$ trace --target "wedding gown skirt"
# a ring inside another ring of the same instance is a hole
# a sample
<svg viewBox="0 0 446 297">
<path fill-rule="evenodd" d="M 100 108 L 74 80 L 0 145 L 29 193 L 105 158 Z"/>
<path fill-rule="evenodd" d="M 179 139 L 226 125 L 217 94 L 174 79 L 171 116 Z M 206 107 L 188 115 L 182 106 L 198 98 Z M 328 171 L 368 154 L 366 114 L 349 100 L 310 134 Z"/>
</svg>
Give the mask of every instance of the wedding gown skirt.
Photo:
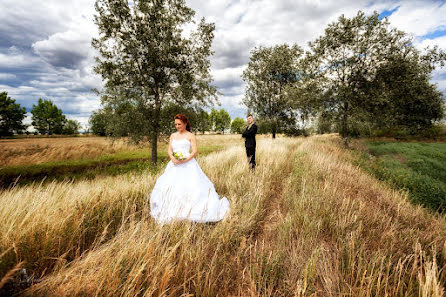
<svg viewBox="0 0 446 297">
<path fill-rule="evenodd" d="M 208 178 L 202 170 L 196 160 L 193 158 L 184 164 L 174 165 L 171 160 L 167 165 L 163 174 L 157 180 L 150 196 L 150 213 L 158 223 L 164 224 L 174 220 L 188 220 L 196 222 L 213 222 L 222 220 L 229 211 L 229 201 L 225 196 L 220 200 L 213 184 Z M 173 152 L 180 152 L 188 157 L 191 145 L 188 139 L 173 139 L 172 144 Z"/>
</svg>

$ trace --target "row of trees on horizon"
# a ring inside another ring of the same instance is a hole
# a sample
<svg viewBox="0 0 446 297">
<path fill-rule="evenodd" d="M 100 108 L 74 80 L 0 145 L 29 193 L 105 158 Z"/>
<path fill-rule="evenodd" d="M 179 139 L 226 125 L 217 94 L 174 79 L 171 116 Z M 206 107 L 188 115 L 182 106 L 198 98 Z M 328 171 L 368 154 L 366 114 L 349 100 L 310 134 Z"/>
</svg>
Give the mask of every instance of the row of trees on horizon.
<svg viewBox="0 0 446 297">
<path fill-rule="evenodd" d="M 67 135 L 76 134 L 81 129 L 81 125 L 79 121 L 66 118 L 61 109 L 59 108 L 50 100 L 39 98 L 37 104 L 32 106 L 30 111 L 32 120 L 31 125 L 23 123 L 26 113 L 26 108 L 17 103 L 15 99 L 10 98 L 6 92 L 0 92 L 0 136 L 10 136 L 14 134 L 19 134 L 30 133 L 27 130 L 29 126 L 33 126 L 37 133 L 49 135 L 56 134 L 63 134 Z"/>
<path fill-rule="evenodd" d="M 164 135 L 168 135 L 175 131 L 173 123 L 173 116 L 180 113 L 186 115 L 190 123 L 192 132 L 205 134 L 207 132 L 211 132 L 223 134 L 228 130 L 232 133 L 236 133 L 240 134 L 247 124 L 245 119 L 238 117 L 232 119 L 227 111 L 223 108 L 218 110 L 213 108 L 208 112 L 203 109 L 186 108 L 175 104 L 170 104 L 162 110 L 160 117 L 161 119 L 160 134 Z M 115 110 L 116 114 L 110 116 L 111 111 L 104 108 L 93 112 L 89 120 L 91 132 L 98 135 L 105 136 L 111 136 L 120 137 L 132 135 L 133 131 L 132 114 L 134 111 L 130 105 L 120 106 L 120 110 Z"/>
<path fill-rule="evenodd" d="M 47 135 L 60 134 L 68 135 L 77 134 L 82 127 L 78 121 L 67 119 L 60 108 L 59 108 L 50 100 L 39 98 L 37 105 L 34 104 L 30 112 L 32 115 L 32 123 L 29 125 L 23 123 L 26 113 L 26 108 L 21 106 L 8 96 L 5 91 L 0 94 L 0 136 L 10 136 L 14 134 L 29 134 L 28 127 L 32 125 L 36 129 L 35 133 Z M 232 120 L 228 112 L 223 108 L 218 110 L 213 107 L 209 113 L 201 108 L 198 112 L 192 108 L 185 108 L 172 104 L 163 110 L 162 119 L 162 133 L 167 134 L 171 133 L 175 130 L 172 124 L 174 114 L 182 113 L 187 115 L 191 124 L 193 132 L 205 133 L 206 132 L 215 132 L 224 134 L 228 130 L 232 133 L 241 133 L 243 128 L 247 124 L 245 120 L 239 117 Z M 86 131 L 101 136 L 111 135 L 128 136 L 131 132 L 131 125 L 119 125 L 119 129 L 116 129 L 115 121 L 126 122 L 126 118 L 131 120 L 133 110 L 130 105 L 126 106 L 122 105 L 119 110 L 120 119 L 108 115 L 107 110 L 101 109 L 93 112 L 89 120 L 89 127 L 86 127 Z"/>
</svg>

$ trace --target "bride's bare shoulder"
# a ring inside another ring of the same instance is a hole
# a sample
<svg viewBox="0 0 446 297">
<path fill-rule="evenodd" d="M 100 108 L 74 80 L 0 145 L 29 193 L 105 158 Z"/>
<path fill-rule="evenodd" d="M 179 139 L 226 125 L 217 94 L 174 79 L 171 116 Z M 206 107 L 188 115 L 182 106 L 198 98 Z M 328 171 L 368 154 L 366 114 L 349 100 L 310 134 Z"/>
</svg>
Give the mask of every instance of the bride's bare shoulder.
<svg viewBox="0 0 446 297">
<path fill-rule="evenodd" d="M 188 139 L 192 141 L 192 140 L 196 140 L 195 134 L 190 132 L 189 132 L 187 136 Z"/>
</svg>

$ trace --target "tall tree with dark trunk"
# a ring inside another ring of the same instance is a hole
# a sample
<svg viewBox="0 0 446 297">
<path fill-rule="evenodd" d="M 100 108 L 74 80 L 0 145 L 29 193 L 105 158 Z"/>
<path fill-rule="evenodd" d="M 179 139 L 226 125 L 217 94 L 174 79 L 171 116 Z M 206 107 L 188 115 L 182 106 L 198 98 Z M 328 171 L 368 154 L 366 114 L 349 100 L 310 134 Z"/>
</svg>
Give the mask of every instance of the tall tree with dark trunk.
<svg viewBox="0 0 446 297">
<path fill-rule="evenodd" d="M 188 34 L 182 31 L 189 23 L 193 23 L 194 11 L 185 5 L 185 0 L 137 0 L 129 2 L 125 0 L 97 0 L 95 6 L 97 13 L 95 20 L 101 36 L 92 40 L 92 45 L 99 51 L 101 58 L 97 57 L 95 71 L 100 74 L 105 81 L 105 89 L 101 90 L 102 102 L 105 106 L 119 102 L 128 102 L 133 108 L 129 121 L 125 124 L 129 126 L 129 135 L 136 143 L 147 136 L 151 142 L 153 163 L 157 162 L 157 143 L 161 129 L 161 112 L 165 104 L 173 103 L 185 106 L 197 103 L 207 107 L 217 100 L 215 87 L 211 86 L 210 65 L 209 57 L 212 53 L 210 49 L 214 35 L 215 25 L 202 19 L 195 30 Z M 119 125 L 120 120 L 114 122 Z"/>
<path fill-rule="evenodd" d="M 278 129 L 283 121 L 287 121 L 294 117 L 295 111 L 293 107 L 293 103 L 290 98 L 286 93 L 287 86 L 296 82 L 299 78 L 299 60 L 303 52 L 301 48 L 297 45 L 290 46 L 286 44 L 270 47 L 263 47 L 255 48 L 251 53 L 250 61 L 247 68 L 243 73 L 242 78 L 246 82 L 245 95 L 243 101 L 246 106 L 257 115 L 268 120 L 271 124 L 272 136 L 274 139 Z"/>
</svg>

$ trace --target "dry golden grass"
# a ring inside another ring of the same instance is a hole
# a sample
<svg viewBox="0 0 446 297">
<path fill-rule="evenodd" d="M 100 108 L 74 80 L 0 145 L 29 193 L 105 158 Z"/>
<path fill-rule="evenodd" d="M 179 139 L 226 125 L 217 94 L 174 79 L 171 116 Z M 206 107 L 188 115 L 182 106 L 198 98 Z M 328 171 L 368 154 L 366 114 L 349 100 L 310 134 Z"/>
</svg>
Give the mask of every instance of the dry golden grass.
<svg viewBox="0 0 446 297">
<path fill-rule="evenodd" d="M 24 165 L 29 164 L 37 164 L 45 162 L 95 157 L 107 153 L 113 153 L 124 150 L 135 150 L 139 147 L 132 145 L 128 145 L 125 141 L 121 140 L 117 141 L 113 144 L 105 137 L 68 137 L 64 138 L 34 138 L 12 139 L 4 139 L 0 140 L 0 149 L 2 153 L 0 155 L 0 166 Z"/>
<path fill-rule="evenodd" d="M 1 247 L 16 246 L 17 256 L 41 271 L 43 267 L 53 268 L 58 272 L 53 274 L 53 286 L 60 287 L 54 283 L 60 273 L 68 273 L 63 264 L 67 260 L 77 259 L 70 266 L 83 266 L 86 261 L 105 261 L 116 268 L 109 270 L 98 263 L 98 270 L 89 268 L 97 276 L 103 273 L 107 279 L 112 277 L 118 287 L 135 280 L 121 278 L 121 271 L 117 267 L 139 265 L 148 265 L 146 274 L 137 278 L 158 277 L 158 270 L 164 271 L 164 267 L 152 267 L 144 261 L 153 261 L 150 249 L 161 259 L 173 252 L 172 244 L 192 253 L 185 260 L 182 275 L 175 274 L 175 281 L 187 281 L 189 287 L 196 283 L 192 276 L 197 272 L 185 268 L 198 265 L 200 275 L 210 283 L 204 287 L 198 282 L 195 289 L 208 292 L 217 290 L 211 284 L 219 280 L 220 270 L 217 266 L 209 271 L 208 261 L 214 257 L 221 268 L 227 264 L 221 259 L 228 257 L 228 264 L 234 262 L 231 252 L 235 243 L 255 233 L 261 226 L 267 203 L 273 195 L 274 183 L 280 183 L 281 176 L 286 173 L 282 171 L 285 160 L 280 158 L 288 153 L 287 147 L 296 141 L 287 139 L 280 145 L 272 146 L 270 141 L 265 141 L 259 149 L 259 158 L 264 158 L 255 175 L 249 175 L 243 145 L 234 146 L 224 151 L 212 154 L 198 160 L 211 180 L 220 180 L 215 183 L 217 191 L 231 200 L 232 215 L 228 221 L 213 226 L 188 224 L 178 224 L 163 229 L 155 225 L 148 215 L 148 196 L 154 180 L 151 176 L 144 175 L 133 176 L 129 181 L 124 177 L 102 179 L 74 184 L 53 183 L 45 187 L 25 187 L 4 191 L 1 198 L 5 203 L 1 213 L 9 218 L 0 231 L 3 236 Z M 69 288 L 64 284 L 66 295 L 93 294 L 90 287 L 71 286 L 75 283 L 74 278 Z M 237 264 L 222 281 L 232 281 L 229 275 L 238 271 Z M 110 240 L 101 240 L 102 234 L 109 234 Z M 122 256 L 116 255 L 116 244 L 122 252 Z M 103 253 L 108 254 L 117 261 L 106 259 Z M 220 255 L 219 245 L 225 256 L 221 258 L 215 256 Z M 82 271 L 79 281 L 85 281 Z M 110 221 L 114 222 L 111 227 L 106 228 Z M 46 295 L 48 287 L 42 286 Z M 115 217 L 120 217 L 117 225 Z M 227 291 L 232 286 L 226 284 Z M 48 276 L 47 286 L 51 283 Z M 113 290 L 109 283 L 106 287 Z M 127 260 L 121 262 L 121 256 Z M 124 255 L 130 253 L 131 257 Z"/>
<path fill-rule="evenodd" d="M 406 195 L 391 189 L 351 164 L 354 155 L 344 149 L 336 135 L 293 139 L 259 140 L 257 154 L 258 166 L 254 174 L 249 173 L 243 147 L 240 143 L 197 160 L 215 185 L 217 192 L 231 200 L 231 216 L 217 224 L 198 224 L 183 222 L 160 226 L 150 217 L 148 199 L 156 178 L 147 174 L 101 178 L 77 183 L 55 183 L 45 186 L 34 185 L 0 192 L 0 216 L 7 219 L 0 226 L 0 252 L 13 248 L 0 258 L 0 264 L 9 263 L 0 278 L 21 261 L 26 261 L 25 266 L 38 273 L 45 272 L 44 281 L 31 287 L 24 295 L 43 296 L 444 296 L 446 245 L 446 218 L 409 203 Z"/>
<path fill-rule="evenodd" d="M 91 158 L 106 154 L 110 154 L 123 151 L 148 150 L 150 153 L 150 143 L 142 143 L 139 145 L 128 144 L 127 139 L 122 139 L 111 142 L 111 140 L 105 137 L 64 137 L 62 138 L 33 138 L 11 139 L 0 139 L 0 167 L 17 165 L 38 164 L 43 162 Z M 197 135 L 197 141 L 199 145 L 226 145 L 243 142 L 240 135 Z M 166 149 L 167 145 L 165 141 L 160 141 L 159 146 L 160 151 Z"/>
<path fill-rule="evenodd" d="M 274 227 L 259 250 L 259 257 L 265 254 L 275 256 L 266 262 L 266 266 L 281 263 L 279 276 L 272 277 L 264 272 L 259 275 L 268 285 L 264 293 L 275 296 L 443 296 L 446 279 L 445 270 L 446 242 L 446 222 L 445 218 L 410 203 L 406 195 L 388 188 L 383 184 L 346 161 L 354 158 L 351 153 L 343 148 L 338 137 L 323 136 L 306 139 L 297 150 L 293 174 L 276 210 Z"/>
</svg>

